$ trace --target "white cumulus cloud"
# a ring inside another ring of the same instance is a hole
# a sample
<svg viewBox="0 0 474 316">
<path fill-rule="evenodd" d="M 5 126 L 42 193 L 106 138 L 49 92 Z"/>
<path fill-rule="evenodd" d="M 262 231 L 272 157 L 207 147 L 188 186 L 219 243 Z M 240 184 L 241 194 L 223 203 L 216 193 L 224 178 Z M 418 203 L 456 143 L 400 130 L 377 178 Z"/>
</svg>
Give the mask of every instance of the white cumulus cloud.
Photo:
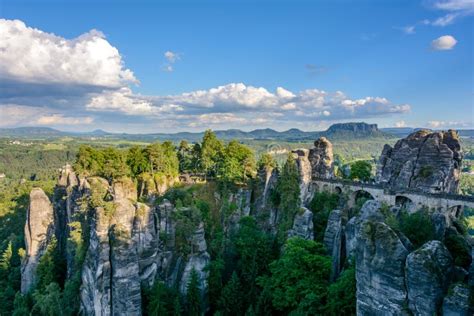
<svg viewBox="0 0 474 316">
<path fill-rule="evenodd" d="M 131 70 L 124 68 L 122 58 L 117 49 L 108 42 L 102 33 L 95 30 L 90 31 L 74 39 L 70 40 L 26 26 L 22 21 L 0 19 L 0 72 L 2 80 L 17 81 L 24 83 L 35 83 L 44 85 L 49 83 L 73 85 L 83 85 L 110 88 L 116 88 L 129 83 L 136 83 L 137 80 Z"/>
<path fill-rule="evenodd" d="M 449 35 L 444 35 L 432 41 L 431 46 L 434 50 L 451 50 L 457 43 L 457 41 L 453 36 Z"/>
</svg>

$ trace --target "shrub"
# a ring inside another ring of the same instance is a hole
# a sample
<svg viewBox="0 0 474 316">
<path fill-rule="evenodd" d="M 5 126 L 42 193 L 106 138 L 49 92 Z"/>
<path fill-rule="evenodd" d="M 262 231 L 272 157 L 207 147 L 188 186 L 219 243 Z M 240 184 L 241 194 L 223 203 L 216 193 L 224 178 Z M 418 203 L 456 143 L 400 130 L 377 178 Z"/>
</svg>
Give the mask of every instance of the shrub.
<svg viewBox="0 0 474 316">
<path fill-rule="evenodd" d="M 333 194 L 326 192 L 319 192 L 321 193 L 316 193 L 309 205 L 310 210 L 313 212 L 313 221 L 315 236 L 315 240 L 322 241 L 327 224 L 329 213 L 337 207 L 339 201 L 339 197 L 337 194 Z"/>
<path fill-rule="evenodd" d="M 444 242 L 446 246 L 450 252 L 453 257 L 455 265 L 461 266 L 462 267 L 468 269 L 470 265 L 472 260 L 469 246 L 466 240 L 461 236 L 451 231 L 446 237 Z"/>
<path fill-rule="evenodd" d="M 434 228 L 430 217 L 426 211 L 422 210 L 412 214 L 405 212 L 401 213 L 399 226 L 400 230 L 413 244 L 417 248 L 419 247 L 428 241 L 434 239 Z"/>
<path fill-rule="evenodd" d="M 341 274 L 335 283 L 331 284 L 328 289 L 327 313 L 331 315 L 356 315 L 356 290 L 355 267 L 350 267 L 341 273 Z"/>
</svg>

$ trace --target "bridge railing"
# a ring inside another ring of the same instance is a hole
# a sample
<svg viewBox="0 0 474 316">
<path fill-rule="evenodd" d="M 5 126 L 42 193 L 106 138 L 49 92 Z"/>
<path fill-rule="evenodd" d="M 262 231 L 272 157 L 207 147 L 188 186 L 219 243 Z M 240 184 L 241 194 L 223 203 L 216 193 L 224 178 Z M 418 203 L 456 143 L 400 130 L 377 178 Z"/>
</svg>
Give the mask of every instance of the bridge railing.
<svg viewBox="0 0 474 316">
<path fill-rule="evenodd" d="M 369 182 L 355 181 L 347 179 L 333 179 L 319 178 L 315 178 L 314 181 L 324 182 L 336 184 L 364 187 L 377 189 L 381 189 L 385 192 L 391 195 L 404 194 L 411 194 L 422 195 L 428 197 L 462 201 L 474 203 L 474 196 L 455 194 L 442 192 L 438 193 L 431 193 L 416 189 L 410 189 L 396 190 L 392 188 L 385 184 L 374 182 Z"/>
</svg>

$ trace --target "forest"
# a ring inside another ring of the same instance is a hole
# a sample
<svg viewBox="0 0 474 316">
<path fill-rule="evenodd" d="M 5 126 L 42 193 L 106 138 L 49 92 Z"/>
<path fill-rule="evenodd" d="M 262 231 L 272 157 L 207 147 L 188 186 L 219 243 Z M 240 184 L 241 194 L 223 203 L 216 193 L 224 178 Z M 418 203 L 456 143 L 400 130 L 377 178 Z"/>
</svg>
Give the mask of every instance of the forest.
<svg viewBox="0 0 474 316">
<path fill-rule="evenodd" d="M 176 288 L 157 280 L 152 287 L 142 287 L 142 309 L 145 315 L 291 315 L 355 315 L 355 270 L 353 261 L 349 257 L 338 279 L 331 279 L 331 260 L 322 243 L 329 213 L 340 205 L 340 196 L 324 192 L 317 193 L 308 206 L 313 215 L 314 241 L 296 237 L 289 238 L 287 233 L 300 209 L 298 171 L 295 160 L 289 153 L 281 164 L 269 153 L 256 154 L 252 148 L 237 141 L 223 142 L 210 130 L 204 134 L 201 142 L 193 143 L 182 141 L 178 144 L 167 141 L 160 143 L 133 145 L 122 148 L 115 146 L 93 146 L 84 143 L 76 149 L 61 151 L 69 162 L 74 152 L 74 170 L 82 176 L 104 178 L 110 183 L 129 177 L 137 186 L 151 180 L 155 183 L 162 183 L 184 174 L 201 179 L 200 183 L 175 185 L 163 195 L 152 199 L 145 194 L 138 198 L 143 202 L 156 206 L 166 199 L 176 206 L 176 248 L 184 257 L 190 254 L 189 233 L 195 230 L 200 222 L 204 223 L 205 237 L 211 259 L 207 267 L 209 291 L 203 300 L 198 284 L 196 271 L 192 273 L 185 296 Z M 20 264 L 25 251 L 23 228 L 28 204 L 28 194 L 33 186 L 42 187 L 53 201 L 55 196 L 55 173 L 48 168 L 49 176 L 44 176 L 44 170 L 38 169 L 40 177 L 19 182 L 10 180 L 1 182 L 0 199 L 0 315 L 74 315 L 79 313 L 79 292 L 81 281 L 81 270 L 76 270 L 73 277 L 66 278 L 65 260 L 61 255 L 57 243 L 51 244 L 39 263 L 35 288 L 26 295 L 20 294 Z M 215 196 L 227 197 L 241 188 L 255 188 L 258 184 L 258 174 L 270 169 L 277 169 L 280 176 L 270 196 L 272 206 L 278 209 L 281 219 L 276 232 L 261 224 L 261 219 L 250 216 L 241 217 L 235 230 L 228 230 L 236 203 L 216 203 Z M 346 162 L 341 154 L 335 157 L 335 176 L 370 182 L 375 172 L 372 159 Z M 405 233 L 414 244 L 422 244 L 433 236 L 429 219 L 407 216 L 393 226 Z M 67 243 L 76 247 L 77 267 L 82 264 L 88 242 L 87 227 L 83 225 Z M 106 201 L 93 195 L 85 203 L 90 206 L 105 205 Z M 365 200 L 361 198 L 353 211 L 357 212 Z M 74 224 L 81 226 L 81 218 Z"/>
</svg>

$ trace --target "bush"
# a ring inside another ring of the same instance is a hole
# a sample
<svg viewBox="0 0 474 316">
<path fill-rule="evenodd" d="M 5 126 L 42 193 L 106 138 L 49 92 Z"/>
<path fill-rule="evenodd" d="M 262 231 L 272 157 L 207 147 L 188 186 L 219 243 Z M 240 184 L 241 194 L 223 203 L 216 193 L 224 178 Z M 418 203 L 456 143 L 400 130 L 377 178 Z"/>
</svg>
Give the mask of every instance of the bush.
<svg viewBox="0 0 474 316">
<path fill-rule="evenodd" d="M 466 269 L 469 269 L 472 259 L 470 251 L 470 247 L 467 242 L 465 238 L 451 231 L 446 237 L 444 242 L 446 246 L 450 252 L 453 257 L 455 265 L 461 266 Z"/>
<path fill-rule="evenodd" d="M 434 239 L 434 228 L 430 217 L 425 210 L 421 210 L 413 214 L 409 214 L 406 212 L 402 212 L 400 219 L 399 226 L 400 230 L 412 243 L 417 249 L 419 247 L 428 241 Z"/>
<path fill-rule="evenodd" d="M 309 205 L 310 210 L 313 212 L 313 221 L 315 236 L 315 240 L 322 241 L 327 224 L 329 213 L 333 210 L 337 208 L 339 200 L 339 196 L 337 194 L 333 194 L 326 192 L 319 192 L 321 193 L 316 193 Z"/>
<path fill-rule="evenodd" d="M 331 284 L 328 289 L 328 301 L 326 306 L 328 315 L 356 315 L 356 290 L 355 267 L 350 267 L 341 273 L 341 274 L 335 283 Z"/>
</svg>

